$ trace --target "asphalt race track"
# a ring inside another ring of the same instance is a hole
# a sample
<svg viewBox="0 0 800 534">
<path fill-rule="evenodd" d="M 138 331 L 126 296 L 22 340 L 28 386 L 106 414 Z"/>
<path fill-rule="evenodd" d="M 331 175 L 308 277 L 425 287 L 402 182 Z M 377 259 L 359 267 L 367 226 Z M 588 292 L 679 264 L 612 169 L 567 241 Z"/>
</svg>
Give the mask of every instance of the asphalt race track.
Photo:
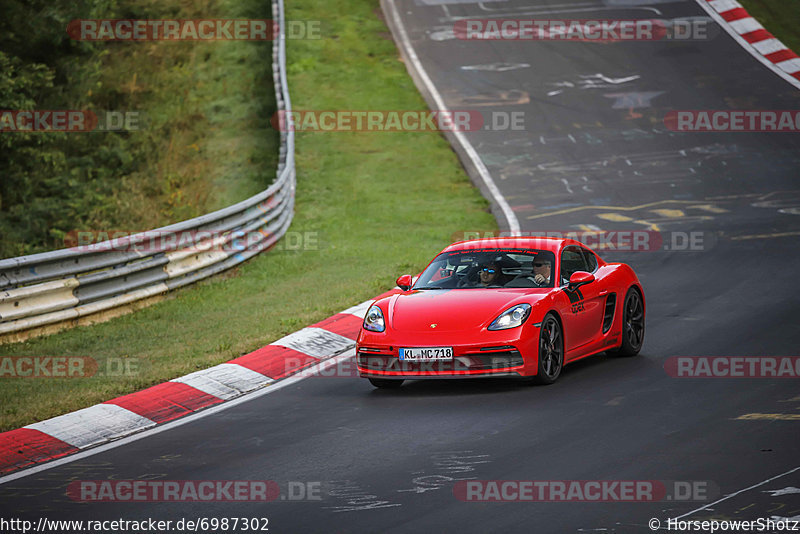
<svg viewBox="0 0 800 534">
<path fill-rule="evenodd" d="M 649 230 L 661 236 L 663 245 L 652 251 L 599 253 L 607 260 L 630 262 L 642 280 L 648 304 L 646 339 L 641 355 L 630 360 L 599 356 L 568 366 L 555 386 L 531 387 L 495 380 L 409 382 L 397 391 L 375 390 L 367 381 L 352 377 L 310 378 L 169 430 L 0 485 L 0 503 L 18 517 L 60 519 L 268 517 L 270 532 L 618 532 L 651 532 L 647 521 L 688 515 L 683 519 L 800 518 L 800 493 L 780 490 L 799 486 L 800 448 L 800 393 L 797 379 L 672 378 L 663 368 L 668 358 L 678 356 L 797 356 L 800 339 L 797 267 L 800 263 L 800 138 L 786 133 L 676 133 L 665 128 L 663 118 L 670 110 L 798 109 L 800 92 L 745 52 L 728 34 L 719 30 L 711 40 L 692 42 L 575 42 L 463 41 L 451 34 L 458 18 L 674 18 L 707 16 L 694 0 L 512 0 L 481 3 L 397 0 L 397 11 L 419 58 L 449 108 L 524 114 L 524 130 L 476 130 L 466 134 L 516 215 L 523 231 Z M 284 490 L 292 483 L 319 483 L 320 499 L 278 500 L 269 503 L 77 502 L 64 494 L 72 480 L 274 480 Z M 701 499 L 648 502 L 463 502 L 454 496 L 454 485 L 466 479 L 560 481 L 695 481 L 708 490 Z M 684 237 L 695 235 L 694 250 L 685 250 Z"/>
</svg>

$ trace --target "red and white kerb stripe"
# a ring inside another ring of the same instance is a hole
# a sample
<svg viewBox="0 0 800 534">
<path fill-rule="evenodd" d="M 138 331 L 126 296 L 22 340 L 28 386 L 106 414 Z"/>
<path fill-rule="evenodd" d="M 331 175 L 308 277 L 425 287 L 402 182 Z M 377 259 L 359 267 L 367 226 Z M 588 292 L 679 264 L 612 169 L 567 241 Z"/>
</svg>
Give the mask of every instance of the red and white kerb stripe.
<svg viewBox="0 0 800 534">
<path fill-rule="evenodd" d="M 364 316 L 373 299 L 349 308 L 322 321 L 281 338 L 253 352 L 219 365 L 198 371 L 146 389 L 18 429 L 0 433 L 0 477 L 30 466 L 65 456 L 130 435 L 191 414 L 214 405 L 226 402 L 258 389 L 353 348 Z M 375 298 L 380 298 L 397 290 L 392 290 Z"/>
<path fill-rule="evenodd" d="M 741 4 L 735 0 L 706 0 L 709 6 L 721 16 L 731 29 L 750 45 L 755 52 L 765 58 L 783 72 L 800 81 L 800 57 L 777 39 L 743 8 Z"/>
</svg>

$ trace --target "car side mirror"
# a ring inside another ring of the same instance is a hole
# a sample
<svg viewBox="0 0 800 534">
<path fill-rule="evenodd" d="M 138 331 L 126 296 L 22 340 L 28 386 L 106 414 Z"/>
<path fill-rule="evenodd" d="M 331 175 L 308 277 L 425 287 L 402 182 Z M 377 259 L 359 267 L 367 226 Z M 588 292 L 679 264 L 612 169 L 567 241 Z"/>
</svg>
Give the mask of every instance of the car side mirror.
<svg viewBox="0 0 800 534">
<path fill-rule="evenodd" d="M 412 276 L 408 274 L 401 276 L 397 278 L 396 283 L 397 286 L 404 291 L 408 291 L 412 285 Z"/>
<path fill-rule="evenodd" d="M 568 287 L 569 291 L 573 291 L 581 286 L 588 284 L 594 281 L 595 279 L 594 275 L 590 273 L 582 271 L 575 271 L 571 276 L 569 280 Z"/>
</svg>

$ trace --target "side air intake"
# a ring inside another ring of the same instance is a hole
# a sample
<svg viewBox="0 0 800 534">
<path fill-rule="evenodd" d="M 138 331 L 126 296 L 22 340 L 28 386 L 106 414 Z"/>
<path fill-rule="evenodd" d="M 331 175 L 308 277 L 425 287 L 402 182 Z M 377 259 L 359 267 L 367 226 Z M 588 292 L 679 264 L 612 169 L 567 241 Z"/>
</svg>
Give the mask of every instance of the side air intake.
<svg viewBox="0 0 800 534">
<path fill-rule="evenodd" d="M 616 293 L 610 293 L 607 297 L 605 305 L 604 317 L 603 322 L 603 333 L 608 332 L 612 325 L 616 306 Z"/>
</svg>

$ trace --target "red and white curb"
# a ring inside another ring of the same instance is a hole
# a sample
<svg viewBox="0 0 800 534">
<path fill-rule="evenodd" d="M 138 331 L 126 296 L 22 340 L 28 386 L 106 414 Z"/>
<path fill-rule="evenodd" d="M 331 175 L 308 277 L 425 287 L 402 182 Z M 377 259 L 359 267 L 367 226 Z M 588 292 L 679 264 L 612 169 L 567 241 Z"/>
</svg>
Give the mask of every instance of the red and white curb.
<svg viewBox="0 0 800 534">
<path fill-rule="evenodd" d="M 737 0 L 698 0 L 701 6 L 749 52 L 772 70 L 798 88 L 800 88 L 800 57 L 772 35 L 754 18 L 747 11 Z"/>
<path fill-rule="evenodd" d="M 373 298 L 315 324 L 297 331 L 251 353 L 222 364 L 186 375 L 141 391 L 113 399 L 106 402 L 0 434 L 0 476 L 114 441 L 243 396 L 353 348 L 365 314 Z M 393 290 L 375 298 L 396 292 Z"/>
</svg>

